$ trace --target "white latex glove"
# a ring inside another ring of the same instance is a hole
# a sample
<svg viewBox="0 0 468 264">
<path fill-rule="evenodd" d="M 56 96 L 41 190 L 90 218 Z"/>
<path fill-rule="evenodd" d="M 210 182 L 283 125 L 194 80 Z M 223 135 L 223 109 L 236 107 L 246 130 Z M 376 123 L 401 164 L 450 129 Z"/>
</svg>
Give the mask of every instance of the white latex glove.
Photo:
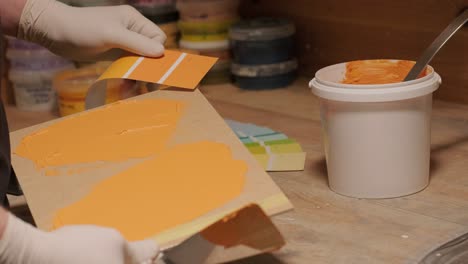
<svg viewBox="0 0 468 264">
<path fill-rule="evenodd" d="M 47 48 L 56 54 L 76 60 L 101 60 L 114 59 L 121 55 L 123 50 L 140 55 L 152 57 L 160 57 L 164 51 L 163 44 L 167 38 L 162 30 L 132 7 L 126 5 L 103 7 L 72 7 L 54 0 L 27 0 L 20 19 L 18 34 L 18 38 L 37 43 Z"/>
<path fill-rule="evenodd" d="M 9 214 L 7 225 L 0 243 L 0 263 L 5 264 L 108 264 L 122 264 L 153 263 L 158 254 L 159 250 L 154 241 L 150 240 L 129 243 L 116 231 L 112 229 L 93 226 L 71 226 L 62 228 L 50 233 L 41 231 L 22 221 L 11 214 Z"/>
</svg>

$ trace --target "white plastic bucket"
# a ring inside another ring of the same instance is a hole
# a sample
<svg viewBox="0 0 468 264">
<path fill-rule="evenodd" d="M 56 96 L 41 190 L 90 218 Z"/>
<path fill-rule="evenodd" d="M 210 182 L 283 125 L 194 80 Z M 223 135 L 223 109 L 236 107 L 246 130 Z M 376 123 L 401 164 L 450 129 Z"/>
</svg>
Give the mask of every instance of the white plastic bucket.
<svg viewBox="0 0 468 264">
<path fill-rule="evenodd" d="M 409 195 L 424 189 L 429 183 L 432 94 L 439 86 L 441 82 L 440 76 L 430 66 L 426 76 L 413 81 L 379 85 L 353 85 L 339 83 L 343 80 L 346 69 L 346 63 L 342 63 L 323 68 L 317 72 L 314 79 L 309 83 L 313 93 L 319 97 L 323 140 L 330 188 L 339 194 L 359 198 L 389 198 Z"/>
<path fill-rule="evenodd" d="M 20 110 L 29 111 L 50 111 L 54 109 L 56 105 L 56 94 L 52 86 L 52 78 L 58 71 L 69 68 L 72 66 L 52 71 L 9 71 L 9 78 L 12 82 L 15 96 L 16 105 Z"/>
</svg>

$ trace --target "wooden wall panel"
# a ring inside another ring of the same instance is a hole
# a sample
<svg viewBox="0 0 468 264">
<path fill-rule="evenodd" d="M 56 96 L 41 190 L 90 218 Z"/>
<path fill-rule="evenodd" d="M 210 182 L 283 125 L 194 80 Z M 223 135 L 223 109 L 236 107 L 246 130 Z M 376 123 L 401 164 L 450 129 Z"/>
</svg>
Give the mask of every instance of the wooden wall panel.
<svg viewBox="0 0 468 264">
<path fill-rule="evenodd" d="M 280 16 L 292 19 L 296 23 L 297 29 L 296 43 L 302 74 L 312 77 L 316 71 L 322 67 L 332 64 L 357 59 L 391 58 L 416 60 L 423 51 L 464 7 L 468 7 L 468 0 L 383 0 L 379 1 L 371 0 L 292 0 L 288 1 L 280 0 L 243 0 L 241 7 L 241 13 L 244 17 L 263 16 Z M 457 102 L 468 103 L 468 26 L 464 26 L 443 48 L 434 59 L 431 64 L 443 78 L 443 84 L 436 94 L 438 98 Z"/>
</svg>

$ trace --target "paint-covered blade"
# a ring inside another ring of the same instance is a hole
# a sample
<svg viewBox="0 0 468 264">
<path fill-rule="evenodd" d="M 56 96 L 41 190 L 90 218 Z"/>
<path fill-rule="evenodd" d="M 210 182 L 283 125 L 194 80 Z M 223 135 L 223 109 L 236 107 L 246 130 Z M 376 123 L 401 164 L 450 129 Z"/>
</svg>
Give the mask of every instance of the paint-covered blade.
<svg viewBox="0 0 468 264">
<path fill-rule="evenodd" d="M 271 220 L 258 205 L 253 204 L 245 207 L 230 214 L 218 221 L 176 246 L 163 252 L 162 260 L 167 264 L 209 264 L 222 263 L 273 251 L 282 247 L 285 242 L 282 236 Z"/>
</svg>

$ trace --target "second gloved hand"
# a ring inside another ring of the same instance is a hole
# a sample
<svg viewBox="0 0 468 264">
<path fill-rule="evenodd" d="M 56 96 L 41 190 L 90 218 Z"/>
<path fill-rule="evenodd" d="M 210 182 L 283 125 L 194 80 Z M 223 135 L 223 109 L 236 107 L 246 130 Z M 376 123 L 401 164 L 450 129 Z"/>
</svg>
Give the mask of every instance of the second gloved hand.
<svg viewBox="0 0 468 264">
<path fill-rule="evenodd" d="M 0 241 L 0 263 L 5 264 L 108 264 L 145 264 L 154 263 L 159 253 L 159 249 L 155 242 L 151 240 L 146 240 L 134 242 L 127 242 L 120 233 L 113 229 L 89 225 L 71 226 L 64 227 L 53 232 L 43 232 L 22 221 L 13 215 L 9 214 L 6 228 Z"/>
<path fill-rule="evenodd" d="M 167 38 L 162 30 L 132 7 L 128 6 L 94 7 L 72 7 L 54 0 L 28 0 L 23 10 L 18 31 L 18 38 L 37 43 L 59 55 L 80 61 L 88 61 L 114 59 L 121 55 L 123 51 L 151 57 L 157 57 L 162 55 L 164 51 L 163 44 Z"/>
</svg>

